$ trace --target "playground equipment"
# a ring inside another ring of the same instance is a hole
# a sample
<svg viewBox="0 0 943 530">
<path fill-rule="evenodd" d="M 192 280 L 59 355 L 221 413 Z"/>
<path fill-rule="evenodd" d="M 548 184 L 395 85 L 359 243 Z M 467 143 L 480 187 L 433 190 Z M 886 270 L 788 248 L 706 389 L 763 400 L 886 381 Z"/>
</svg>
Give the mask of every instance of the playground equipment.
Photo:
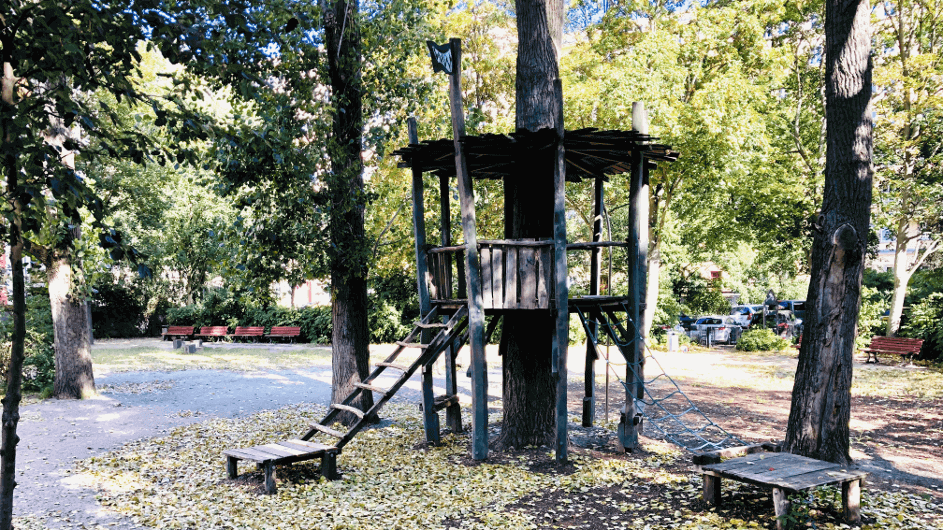
<svg viewBox="0 0 943 530">
<path fill-rule="evenodd" d="M 624 358 L 626 401 L 618 427 L 619 442 L 626 451 L 636 448 L 644 417 L 658 434 L 695 452 L 743 444 L 705 417 L 662 371 L 646 381 L 645 361 L 652 358 L 637 330 L 644 304 L 648 235 L 648 174 L 657 163 L 675 161 L 678 154 L 648 135 L 647 117 L 640 102 L 633 107 L 633 130 L 624 131 L 587 128 L 565 132 L 562 127 L 562 86 L 558 80 L 555 86 L 559 113 L 557 130 L 521 131 L 506 135 L 465 136 L 461 94 L 461 62 L 460 42 L 455 38 L 446 46 L 429 45 L 436 70 L 448 73 L 454 138 L 419 142 L 415 119 L 409 119 L 409 145 L 393 153 L 402 159 L 400 166 L 411 169 L 417 279 L 422 320 L 394 353 L 377 367 L 344 402 L 331 405 L 331 412 L 291 446 L 295 453 L 278 444 L 226 451 L 231 476 L 239 459 L 254 461 L 266 469 L 266 482 L 274 491 L 273 464 L 321 457 L 325 476 L 334 478 L 336 455 L 417 369 L 422 368 L 422 408 L 427 441 L 439 442 L 438 411 L 445 407 L 447 423 L 453 433 L 463 429 L 456 382 L 456 354 L 466 341 L 471 347 L 472 427 L 472 457 L 483 460 L 488 454 L 487 387 L 484 346 L 502 315 L 528 310 L 552 314 L 556 325 L 535 332 L 553 334 L 553 373 L 557 379 L 555 449 L 558 462 L 567 459 L 567 355 L 569 314 L 578 314 L 587 335 L 585 395 L 583 399 L 583 426 L 593 425 L 595 367 L 600 336 L 610 336 Z M 520 162 L 542 156 L 554 157 L 553 237 L 547 239 L 477 240 L 473 179 L 506 179 L 530 168 Z M 564 182 L 578 182 L 593 181 L 595 222 L 592 242 L 566 242 Z M 629 230 L 625 241 L 602 241 L 602 219 L 606 184 L 610 175 L 630 173 Z M 625 294 L 604 296 L 600 292 L 601 250 L 614 247 L 627 248 L 629 268 Z M 589 296 L 568 298 L 567 252 L 591 252 L 591 282 Z M 424 172 L 439 177 L 440 245 L 427 246 L 424 206 Z M 456 246 L 451 240 L 450 181 L 457 181 L 464 243 Z M 444 353 L 446 395 L 436 397 L 433 392 L 432 365 Z M 349 411 L 361 418 L 346 433 L 335 430 L 330 424 L 340 411 Z M 370 411 L 362 412 L 348 405 L 365 390 L 382 396 Z M 378 387 L 373 381 L 387 368 L 400 371 L 401 377 L 389 388 Z M 404 348 L 420 348 L 421 354 L 409 367 L 393 364 Z M 318 432 L 337 438 L 335 445 L 303 446 Z M 486 332 L 485 316 L 493 317 Z"/>
</svg>

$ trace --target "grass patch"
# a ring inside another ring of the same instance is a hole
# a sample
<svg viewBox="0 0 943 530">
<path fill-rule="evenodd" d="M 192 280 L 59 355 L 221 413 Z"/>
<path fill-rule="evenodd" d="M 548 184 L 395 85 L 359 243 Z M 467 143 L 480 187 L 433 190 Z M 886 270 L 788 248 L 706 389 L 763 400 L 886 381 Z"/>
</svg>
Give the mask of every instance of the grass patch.
<svg viewBox="0 0 943 530">
<path fill-rule="evenodd" d="M 241 371 L 249 371 L 300 368 L 314 365 L 330 366 L 331 358 L 331 351 L 330 347 L 315 346 L 284 348 L 225 348 L 205 347 L 192 354 L 183 353 L 182 350 L 173 350 L 161 343 L 161 346 L 140 346 L 124 348 L 93 348 L 92 355 L 96 373 L 103 373 L 137 371 L 170 371 L 196 369 L 211 369 Z"/>
</svg>

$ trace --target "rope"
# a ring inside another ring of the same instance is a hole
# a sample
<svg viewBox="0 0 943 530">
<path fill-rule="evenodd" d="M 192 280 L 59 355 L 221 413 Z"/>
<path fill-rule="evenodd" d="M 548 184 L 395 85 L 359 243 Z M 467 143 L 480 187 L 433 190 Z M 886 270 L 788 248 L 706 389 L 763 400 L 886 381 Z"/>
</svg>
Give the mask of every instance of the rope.
<svg viewBox="0 0 943 530">
<path fill-rule="evenodd" d="M 637 409 L 644 419 L 643 430 L 654 431 L 655 437 L 661 438 L 692 452 L 712 451 L 747 444 L 723 429 L 701 411 L 666 372 L 654 356 L 652 350 L 642 341 L 644 351 L 639 374 L 631 363 L 610 363 L 607 359 L 607 370 L 611 370 L 628 394 L 641 382 L 645 395 L 636 401 Z M 637 327 L 630 317 L 626 319 L 633 329 L 632 339 L 625 339 L 629 334 L 610 311 L 605 312 L 600 309 L 597 316 L 598 328 L 604 328 L 625 358 L 627 348 L 642 340 Z M 578 308 L 578 313 L 588 337 L 593 343 L 598 352 L 599 337 L 591 331 L 583 311 Z M 628 383 L 613 369 L 613 365 L 627 366 L 632 382 Z M 628 315 L 628 309 L 621 303 L 622 310 Z M 610 318 L 616 321 L 614 325 L 610 322 Z M 646 371 L 650 378 L 645 380 Z"/>
</svg>

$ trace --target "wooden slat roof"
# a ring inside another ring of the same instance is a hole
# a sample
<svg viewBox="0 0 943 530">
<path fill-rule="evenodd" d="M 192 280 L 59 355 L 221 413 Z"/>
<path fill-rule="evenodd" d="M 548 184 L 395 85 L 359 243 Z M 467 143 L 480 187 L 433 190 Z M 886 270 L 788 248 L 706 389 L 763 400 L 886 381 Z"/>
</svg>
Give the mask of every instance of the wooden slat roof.
<svg viewBox="0 0 943 530">
<path fill-rule="evenodd" d="M 677 160 L 679 153 L 672 151 L 670 146 L 654 143 L 658 139 L 635 131 L 605 130 L 586 128 L 565 132 L 564 139 L 566 166 L 566 180 L 578 182 L 583 179 L 600 177 L 629 172 L 633 151 L 640 151 L 647 163 L 652 164 L 660 161 L 669 162 Z M 534 132 L 523 130 L 506 135 L 492 134 L 461 137 L 469 170 L 474 179 L 501 179 L 515 171 L 515 162 L 524 154 L 554 148 L 557 134 L 550 128 Z M 423 170 L 450 177 L 455 176 L 453 139 L 447 138 L 412 144 L 392 153 L 401 157 L 400 167 L 412 167 L 413 163 L 418 163 Z"/>
</svg>

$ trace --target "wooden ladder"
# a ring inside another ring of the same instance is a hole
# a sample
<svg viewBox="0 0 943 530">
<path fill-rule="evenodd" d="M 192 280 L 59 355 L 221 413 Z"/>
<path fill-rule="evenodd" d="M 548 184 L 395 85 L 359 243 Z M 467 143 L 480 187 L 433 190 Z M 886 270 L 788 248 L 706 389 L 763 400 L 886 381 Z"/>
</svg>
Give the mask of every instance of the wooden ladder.
<svg viewBox="0 0 943 530">
<path fill-rule="evenodd" d="M 431 367 L 441 353 L 465 333 L 468 324 L 467 319 L 468 311 L 467 306 L 461 306 L 445 324 L 438 322 L 437 308 L 430 311 L 421 321 L 416 323 L 411 333 L 402 341 L 397 342 L 398 348 L 382 362 L 377 363 L 371 374 L 363 381 L 355 384 L 356 388 L 340 403 L 331 404 L 329 413 L 320 421 L 310 424 L 310 430 L 300 439 L 306 441 L 319 432 L 338 439 L 334 446 L 339 452 L 361 430 L 375 418 L 378 412 L 412 376 L 420 366 L 424 367 L 424 400 L 430 400 L 425 394 L 431 392 Z M 358 420 L 344 433 L 331 427 L 341 412 L 349 412 L 357 416 Z M 362 411 L 351 405 L 365 391 L 371 391 L 380 396 L 369 410 Z M 436 403 L 423 406 L 427 416 L 448 405 L 457 404 L 457 396 L 444 396 L 434 400 Z M 390 388 L 378 387 L 374 382 L 387 369 L 399 370 L 400 376 Z M 408 366 L 395 364 L 396 359 L 408 348 L 417 348 L 422 352 L 417 359 Z M 425 330 L 438 329 L 437 333 L 427 345 L 417 341 Z M 430 386 L 427 393 L 425 386 Z M 427 423 L 427 429 L 431 426 Z"/>
</svg>

